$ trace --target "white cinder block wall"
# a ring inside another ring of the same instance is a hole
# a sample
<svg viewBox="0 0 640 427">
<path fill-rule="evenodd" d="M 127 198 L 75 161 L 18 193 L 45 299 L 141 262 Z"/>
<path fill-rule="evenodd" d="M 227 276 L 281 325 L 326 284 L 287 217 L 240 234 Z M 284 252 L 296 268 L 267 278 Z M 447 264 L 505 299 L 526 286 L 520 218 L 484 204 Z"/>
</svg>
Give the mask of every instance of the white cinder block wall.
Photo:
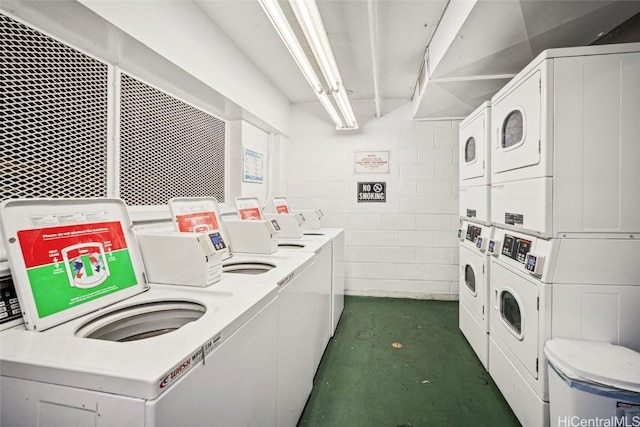
<svg viewBox="0 0 640 427">
<path fill-rule="evenodd" d="M 294 132 L 284 144 L 284 192 L 292 208 L 299 209 L 321 208 L 325 214 L 324 226 L 345 228 L 346 285 L 347 294 L 356 295 L 403 297 L 427 299 L 458 299 L 458 245 L 456 237 L 458 226 L 458 120 L 416 122 L 411 119 L 411 107 L 408 103 L 378 119 L 365 123 L 360 118 L 360 129 L 355 133 L 346 134 L 338 133 L 325 122 L 320 122 L 301 106 L 293 107 Z M 386 174 L 355 174 L 354 160 L 356 151 L 389 151 L 390 172 Z M 384 181 L 387 187 L 387 203 L 357 203 L 357 182 Z"/>
</svg>

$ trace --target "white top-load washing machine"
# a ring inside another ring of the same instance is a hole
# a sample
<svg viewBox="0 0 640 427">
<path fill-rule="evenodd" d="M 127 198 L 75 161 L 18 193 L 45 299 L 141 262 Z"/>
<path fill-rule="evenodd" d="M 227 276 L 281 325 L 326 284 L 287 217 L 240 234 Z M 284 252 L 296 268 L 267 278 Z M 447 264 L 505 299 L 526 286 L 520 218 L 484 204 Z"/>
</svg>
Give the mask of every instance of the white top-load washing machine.
<svg viewBox="0 0 640 427">
<path fill-rule="evenodd" d="M 302 412 L 313 387 L 313 378 L 321 356 L 328 340 L 324 338 L 327 322 L 321 320 L 319 310 L 316 306 L 318 298 L 317 289 L 321 284 L 315 252 L 289 251 L 267 251 L 268 254 L 234 253 L 233 240 L 229 238 L 228 222 L 222 219 L 217 201 L 213 198 L 176 198 L 168 202 L 177 231 L 192 232 L 194 227 L 205 227 L 212 231 L 219 231 L 224 242 L 231 242 L 224 246 L 222 284 L 231 282 L 244 284 L 250 288 L 253 283 L 274 283 L 278 285 L 277 390 L 277 426 L 295 426 Z M 261 212 L 257 211 L 254 220 L 241 220 L 242 224 L 234 222 L 234 232 L 247 234 L 240 237 L 247 248 L 251 246 L 251 238 L 258 239 L 261 235 L 252 235 L 255 226 L 268 221 L 259 220 Z M 257 242 L 254 247 L 263 248 L 269 245 Z M 218 283 L 207 289 L 215 289 Z M 270 238 L 262 234 L 263 239 Z M 244 229 L 243 225 L 251 226 Z"/>
<path fill-rule="evenodd" d="M 600 235 L 640 235 L 640 192 L 636 191 L 640 178 L 640 169 L 637 164 L 640 157 L 640 146 L 637 142 L 640 126 L 640 43 L 553 49 L 544 51 L 491 98 L 492 145 L 491 172 L 491 223 L 547 238 L 570 237 L 596 237 Z"/>
<path fill-rule="evenodd" d="M 515 231 L 496 228 L 493 239 L 488 242 L 487 250 L 491 255 L 490 337 L 489 366 L 491 375 L 523 425 L 548 425 L 548 381 L 543 350 L 546 340 L 557 337 L 607 342 L 640 351 L 640 312 L 636 307 L 640 297 L 640 241 L 633 239 L 608 239 L 568 238 L 547 240 Z"/>
<path fill-rule="evenodd" d="M 346 278 L 345 274 L 344 251 L 344 229 L 340 228 L 329 228 L 323 227 L 322 220 L 324 215 L 320 209 L 312 210 L 294 210 L 290 208 L 286 197 L 274 197 L 273 202 L 274 208 L 277 213 L 298 213 L 302 214 L 304 218 L 303 227 L 303 238 L 312 238 L 316 236 L 327 236 L 331 239 L 332 249 L 332 258 L 331 263 L 332 267 L 331 304 L 331 336 L 334 335 L 344 308 L 345 282 Z M 279 243 L 279 247 L 284 249 L 283 245 L 291 245 L 293 248 L 298 243 L 295 241 L 288 241 L 285 239 L 281 239 L 283 243 Z"/>
<path fill-rule="evenodd" d="M 493 237 L 494 227 L 463 220 L 458 235 L 460 241 L 459 248 L 460 269 L 459 282 L 459 327 L 465 336 L 485 368 L 489 370 L 489 319 L 490 311 L 489 306 L 490 288 L 490 255 L 487 251 L 488 244 Z"/>
<path fill-rule="evenodd" d="M 274 210 L 276 214 L 301 214 L 304 220 L 302 225 L 303 229 L 318 229 L 322 228 L 322 221 L 324 214 L 321 209 L 309 210 L 295 210 L 290 208 L 286 197 L 277 196 L 272 198 Z"/>
<path fill-rule="evenodd" d="M 491 101 L 486 101 L 459 124 L 459 216 L 464 218 L 484 224 L 490 225 L 491 221 L 490 215 L 491 165 Z"/>
<path fill-rule="evenodd" d="M 203 425 L 219 419 L 223 425 L 277 425 L 275 392 L 278 321 L 276 298 L 277 287 L 272 284 L 259 284 L 250 289 L 230 283 L 205 290 L 193 287 L 149 284 L 124 203 L 118 199 L 11 199 L 0 204 L 3 242 L 6 246 L 13 279 L 24 317 L 24 324 L 0 332 L 1 393 L 1 425 L 36 425 L 43 420 L 52 425 L 125 425 L 148 426 Z M 239 389 L 247 393 L 229 395 L 228 390 Z"/>
</svg>

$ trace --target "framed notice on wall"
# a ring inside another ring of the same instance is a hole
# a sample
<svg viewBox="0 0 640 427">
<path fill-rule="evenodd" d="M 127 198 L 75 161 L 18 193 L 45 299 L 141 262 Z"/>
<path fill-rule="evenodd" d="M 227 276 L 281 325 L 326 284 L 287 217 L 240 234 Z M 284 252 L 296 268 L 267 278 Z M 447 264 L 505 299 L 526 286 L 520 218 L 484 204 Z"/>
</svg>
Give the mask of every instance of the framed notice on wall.
<svg viewBox="0 0 640 427">
<path fill-rule="evenodd" d="M 245 148 L 244 150 L 243 165 L 243 181 L 248 182 L 259 183 L 263 183 L 264 179 L 264 167 L 263 154 L 258 152 L 253 151 Z"/>
<path fill-rule="evenodd" d="M 381 151 L 371 152 L 355 152 L 355 173 L 389 173 L 389 151 Z"/>
</svg>

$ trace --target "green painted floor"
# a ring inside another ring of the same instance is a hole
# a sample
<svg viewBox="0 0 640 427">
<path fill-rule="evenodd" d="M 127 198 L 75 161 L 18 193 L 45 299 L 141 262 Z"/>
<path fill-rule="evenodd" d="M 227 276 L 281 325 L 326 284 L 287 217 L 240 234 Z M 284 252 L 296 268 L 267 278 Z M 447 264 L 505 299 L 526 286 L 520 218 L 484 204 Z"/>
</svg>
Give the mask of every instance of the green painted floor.
<svg viewBox="0 0 640 427">
<path fill-rule="evenodd" d="M 464 426 L 520 426 L 519 422 L 458 328 L 458 302 L 382 298 L 346 297 L 344 311 L 335 335 L 329 344 L 315 378 L 314 388 L 297 426 L 357 427 Z M 400 342 L 403 348 L 393 348 L 393 342 Z"/>
</svg>

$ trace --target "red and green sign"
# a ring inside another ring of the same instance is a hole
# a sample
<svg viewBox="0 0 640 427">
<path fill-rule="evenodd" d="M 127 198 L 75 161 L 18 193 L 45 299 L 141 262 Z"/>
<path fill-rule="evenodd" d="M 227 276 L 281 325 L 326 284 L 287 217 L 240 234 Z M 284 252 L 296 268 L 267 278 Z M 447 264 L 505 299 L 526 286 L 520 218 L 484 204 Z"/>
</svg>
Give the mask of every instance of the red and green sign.
<svg viewBox="0 0 640 427">
<path fill-rule="evenodd" d="M 18 237 L 38 315 L 41 318 L 58 313 L 85 303 L 136 285 L 137 280 L 120 221 L 107 222 L 24 230 L 18 231 Z"/>
</svg>

